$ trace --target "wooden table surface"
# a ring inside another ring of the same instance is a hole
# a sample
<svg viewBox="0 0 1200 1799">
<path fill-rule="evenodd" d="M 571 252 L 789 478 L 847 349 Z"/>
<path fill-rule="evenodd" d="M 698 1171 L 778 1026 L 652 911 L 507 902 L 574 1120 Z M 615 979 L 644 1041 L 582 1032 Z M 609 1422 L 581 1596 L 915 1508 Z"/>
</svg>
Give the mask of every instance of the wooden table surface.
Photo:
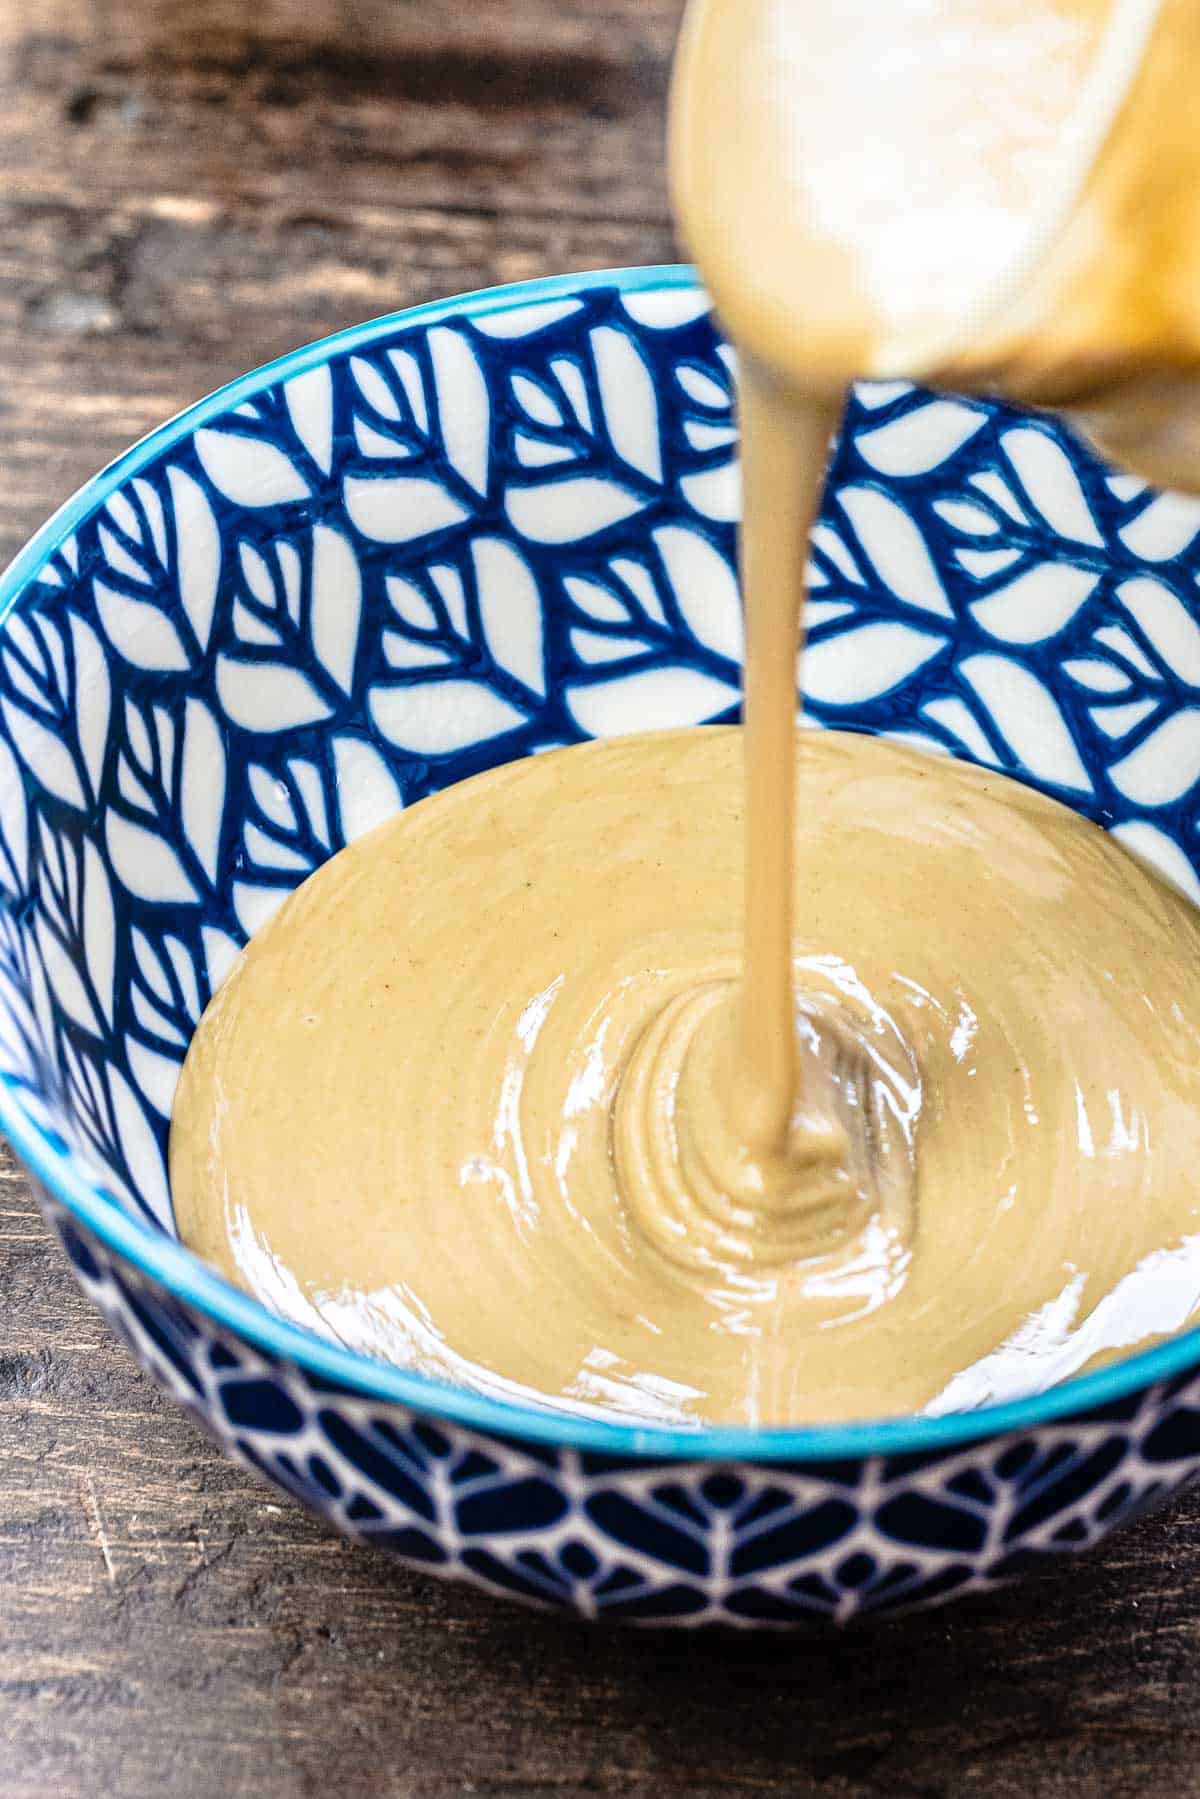
<svg viewBox="0 0 1200 1799">
<path fill-rule="evenodd" d="M 1200 1498 L 1187 1498 L 1065 1574 L 909 1621 L 789 1638 L 633 1634 L 538 1617 L 402 1571 L 380 1555 L 349 1548 L 231 1465 L 136 1371 L 74 1287 L 11 1158 L 0 1161 L 0 1799 L 102 1799 L 553 1793 L 1071 1796 L 1200 1793 Z M 0 565 L 62 497 L 132 439 L 218 383 L 303 341 L 389 309 L 467 287 L 566 269 L 660 260 L 673 250 L 661 169 L 662 106 L 677 0 L 0 0 Z"/>
</svg>

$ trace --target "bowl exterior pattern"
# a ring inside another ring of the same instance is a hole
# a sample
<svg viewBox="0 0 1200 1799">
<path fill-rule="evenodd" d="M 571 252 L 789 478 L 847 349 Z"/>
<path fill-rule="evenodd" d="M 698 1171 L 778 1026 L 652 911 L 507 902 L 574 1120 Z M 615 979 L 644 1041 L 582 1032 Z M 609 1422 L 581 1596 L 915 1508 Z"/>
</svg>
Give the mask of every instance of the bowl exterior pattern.
<svg viewBox="0 0 1200 1799">
<path fill-rule="evenodd" d="M 276 1362 L 105 1244 L 106 1207 L 135 1218 L 144 1245 L 174 1231 L 164 1160 L 170 1105 L 191 1031 L 242 944 L 315 865 L 406 803 L 498 762 L 597 735 L 736 717 L 743 631 L 733 556 L 739 502 L 733 360 L 694 284 L 632 273 L 461 301 L 348 333 L 237 384 L 134 450 L 73 504 L 11 576 L 0 635 L 0 1087 L 35 1144 L 50 1189 L 87 1184 L 91 1226 L 60 1196 L 47 1201 L 81 1278 L 137 1353 L 231 1448 L 339 1523 L 424 1562 L 530 1596 L 647 1617 L 844 1615 L 1000 1579 L 1031 1557 L 1075 1549 L 1182 1480 L 1190 1457 L 1188 1385 L 1148 1387 L 1119 1412 L 918 1460 L 732 1469 L 701 1460 L 606 1462 L 471 1432 L 319 1381 L 296 1359 Z M 1199 506 L 1108 472 L 1058 426 L 995 406 L 879 383 L 851 395 L 812 548 L 805 705 L 811 722 L 879 732 L 1006 770 L 1105 824 L 1198 900 L 1196 787 L 1200 779 Z"/>
<path fill-rule="evenodd" d="M 929 1454 L 788 1465 L 609 1457 L 483 1433 L 362 1395 L 257 1351 L 122 1262 L 46 1194 L 43 1203 L 82 1284 L 139 1362 L 232 1454 L 354 1538 L 393 1550 L 412 1564 L 525 1602 L 648 1624 L 778 1626 L 906 1608 L 988 1588 L 1087 1547 L 1193 1480 L 1200 1455 L 1200 1373 L 1154 1385 L 1098 1412 Z"/>
</svg>

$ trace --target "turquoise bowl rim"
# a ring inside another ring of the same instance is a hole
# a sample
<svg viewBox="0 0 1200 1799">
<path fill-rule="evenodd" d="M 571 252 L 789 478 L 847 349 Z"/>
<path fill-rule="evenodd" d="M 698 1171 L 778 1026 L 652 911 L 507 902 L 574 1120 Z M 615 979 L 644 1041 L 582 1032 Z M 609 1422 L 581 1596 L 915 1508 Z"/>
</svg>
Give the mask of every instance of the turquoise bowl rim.
<svg viewBox="0 0 1200 1799">
<path fill-rule="evenodd" d="M 331 1345 L 277 1316 L 231 1285 L 175 1240 L 133 1220 L 117 1203 L 83 1180 L 55 1136 L 26 1116 L 13 1089 L 0 1079 L 0 1129 L 37 1180 L 98 1238 L 145 1276 L 231 1332 L 272 1355 L 358 1393 L 486 1432 L 595 1454 L 688 1461 L 807 1462 L 944 1450 L 985 1437 L 1020 1431 L 1108 1404 L 1200 1364 L 1200 1326 L 1026 1399 L 938 1417 L 913 1415 L 840 1424 L 779 1428 L 628 1425 L 492 1398 Z M 697 272 L 686 264 L 668 264 L 552 276 L 461 294 L 364 322 L 295 350 L 228 383 L 163 423 L 99 472 L 60 507 L 0 574 L 0 628 L 24 591 L 66 537 L 130 477 L 206 423 L 267 387 L 401 328 L 428 326 L 449 315 L 478 317 L 519 304 L 554 299 L 600 286 L 635 293 L 696 286 Z"/>
</svg>

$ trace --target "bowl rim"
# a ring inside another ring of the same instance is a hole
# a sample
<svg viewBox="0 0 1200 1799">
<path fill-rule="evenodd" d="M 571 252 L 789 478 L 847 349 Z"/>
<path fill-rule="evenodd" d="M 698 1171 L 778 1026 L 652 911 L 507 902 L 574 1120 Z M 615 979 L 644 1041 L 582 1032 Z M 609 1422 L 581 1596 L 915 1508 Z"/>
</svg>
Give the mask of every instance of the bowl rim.
<svg viewBox="0 0 1200 1799">
<path fill-rule="evenodd" d="M 779 1427 L 630 1424 L 486 1395 L 328 1343 L 303 1327 L 286 1321 L 223 1278 L 181 1243 L 133 1216 L 81 1174 L 56 1133 L 37 1124 L 20 1103 L 19 1090 L 0 1076 L 0 1130 L 41 1185 L 76 1219 L 143 1276 L 265 1354 L 359 1395 L 397 1404 L 411 1411 L 494 1435 L 597 1455 L 670 1461 L 803 1463 L 948 1450 L 984 1438 L 1030 1429 L 1121 1400 L 1141 1388 L 1176 1376 L 1200 1363 L 1200 1326 L 1031 1396 L 966 1412 Z M 279 382 L 402 329 L 423 329 L 449 316 L 470 318 L 614 287 L 625 295 L 697 289 L 697 271 L 684 263 L 606 269 L 538 278 L 462 293 L 365 321 L 295 349 L 225 384 L 146 434 L 76 491 L 29 540 L 0 576 L 0 632 L 25 591 L 67 537 L 131 476 L 190 436 L 199 426 Z"/>
</svg>

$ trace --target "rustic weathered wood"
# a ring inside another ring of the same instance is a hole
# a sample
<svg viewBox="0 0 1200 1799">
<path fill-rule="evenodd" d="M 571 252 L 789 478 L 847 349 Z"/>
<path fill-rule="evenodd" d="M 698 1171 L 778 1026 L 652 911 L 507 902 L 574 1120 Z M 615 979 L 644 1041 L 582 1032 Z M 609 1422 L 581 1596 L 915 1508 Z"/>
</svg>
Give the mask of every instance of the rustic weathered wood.
<svg viewBox="0 0 1200 1799">
<path fill-rule="evenodd" d="M 637 1635 L 543 1619 L 405 1574 L 380 1556 L 349 1549 L 234 1468 L 134 1370 L 75 1289 L 11 1160 L 0 1161 L 0 1796 L 4 1799 L 114 1799 L 554 1793 L 1090 1796 L 1200 1793 L 1200 1499 L 1185 1500 L 1072 1570 L 977 1604 L 879 1627 L 789 1640 Z M 0 6 L 0 561 L 99 463 L 181 404 L 288 346 L 366 316 L 454 289 L 565 268 L 662 259 L 672 249 L 661 169 L 661 107 L 677 0 L 6 0 Z"/>
</svg>

